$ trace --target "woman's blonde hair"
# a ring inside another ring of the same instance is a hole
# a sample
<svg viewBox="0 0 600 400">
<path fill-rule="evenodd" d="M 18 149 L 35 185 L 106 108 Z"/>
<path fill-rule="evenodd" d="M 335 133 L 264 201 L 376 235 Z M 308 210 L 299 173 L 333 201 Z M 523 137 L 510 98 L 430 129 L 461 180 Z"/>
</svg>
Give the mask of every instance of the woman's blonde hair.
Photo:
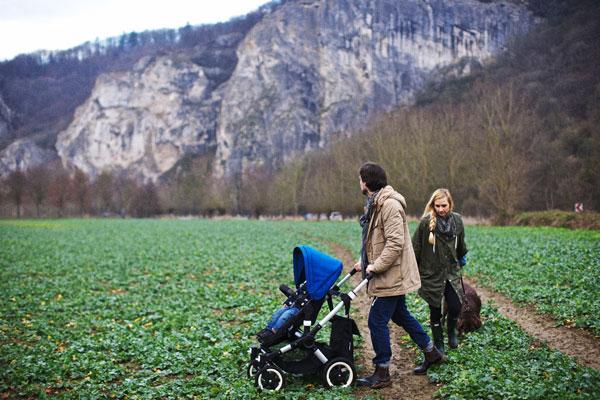
<svg viewBox="0 0 600 400">
<path fill-rule="evenodd" d="M 447 199 L 449 206 L 449 212 L 453 212 L 453 200 L 451 195 L 448 189 L 442 188 L 437 188 L 433 193 L 426 205 L 424 211 L 422 218 L 423 218 L 429 215 L 430 216 L 429 227 L 429 235 L 428 242 L 433 245 L 435 244 L 435 237 L 434 233 L 437 221 L 437 217 L 434 206 L 435 201 L 442 199 Z"/>
</svg>

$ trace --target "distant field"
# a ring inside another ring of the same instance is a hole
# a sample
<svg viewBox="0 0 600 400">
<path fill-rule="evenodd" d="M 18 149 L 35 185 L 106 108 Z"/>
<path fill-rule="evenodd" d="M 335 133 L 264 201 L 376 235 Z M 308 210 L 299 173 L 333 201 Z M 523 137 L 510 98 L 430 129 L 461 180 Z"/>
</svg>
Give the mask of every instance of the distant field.
<svg viewBox="0 0 600 400">
<path fill-rule="evenodd" d="M 175 220 L 31 220 L 0 222 L 0 394 L 2 398 L 45 397 L 74 398 L 254 398 L 257 391 L 245 375 L 249 346 L 282 299 L 277 289 L 279 283 L 293 283 L 291 256 L 294 245 L 309 244 L 331 254 L 327 243 L 334 242 L 358 253 L 359 231 L 357 223 L 342 223 Z M 469 227 L 467 240 L 472 250 L 467 272 L 518 300 L 534 300 L 549 310 L 556 309 L 561 320 L 598 330 L 598 309 L 593 300 L 598 299 L 598 232 L 583 233 L 551 229 Z M 470 336 L 451 356 L 451 363 L 431 371 L 431 378 L 448 383 L 440 395 L 476 398 L 487 392 L 494 398 L 517 398 L 529 392 L 544 398 L 591 398 L 600 391 L 600 373 L 580 366 L 559 353 L 531 345 L 531 338 L 486 306 L 484 330 Z M 351 399 L 352 391 L 325 391 L 317 380 L 292 379 L 282 394 L 268 398 Z M 420 320 L 426 322 L 426 305 L 415 296 L 409 298 Z M 478 393 L 473 387 L 472 376 L 490 380 Z"/>
<path fill-rule="evenodd" d="M 467 269 L 467 273 L 476 277 L 483 284 L 507 295 L 515 301 L 533 304 L 538 309 L 553 316 L 560 324 L 585 328 L 600 336 L 600 274 L 600 231 L 581 230 L 577 231 L 555 228 L 533 228 L 517 227 L 501 228 L 479 227 L 468 229 L 471 265 Z"/>
</svg>

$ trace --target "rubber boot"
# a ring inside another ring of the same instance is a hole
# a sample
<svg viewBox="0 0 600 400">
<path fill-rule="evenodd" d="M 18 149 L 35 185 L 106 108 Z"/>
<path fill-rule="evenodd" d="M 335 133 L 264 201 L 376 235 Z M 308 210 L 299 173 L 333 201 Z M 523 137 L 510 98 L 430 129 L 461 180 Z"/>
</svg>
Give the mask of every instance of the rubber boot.
<svg viewBox="0 0 600 400">
<path fill-rule="evenodd" d="M 422 364 L 414 369 L 413 372 L 414 374 L 421 375 L 425 374 L 430 366 L 436 363 L 443 361 L 444 357 L 443 353 L 442 353 L 434 346 L 431 351 L 424 351 L 425 358 Z"/>
<path fill-rule="evenodd" d="M 448 337 L 448 344 L 450 348 L 454 349 L 458 347 L 458 342 L 456 328 L 457 322 L 457 318 L 452 318 L 448 317 L 447 323 Z"/>
<path fill-rule="evenodd" d="M 391 380 L 389 372 L 389 367 L 380 366 L 376 364 L 374 373 L 370 376 L 357 379 L 357 386 L 364 386 L 376 389 L 382 388 L 391 385 Z"/>
<path fill-rule="evenodd" d="M 443 354 L 445 353 L 444 344 L 444 340 L 443 329 L 440 323 L 439 322 L 436 324 L 431 323 L 431 327 L 432 335 L 435 347 Z"/>
</svg>

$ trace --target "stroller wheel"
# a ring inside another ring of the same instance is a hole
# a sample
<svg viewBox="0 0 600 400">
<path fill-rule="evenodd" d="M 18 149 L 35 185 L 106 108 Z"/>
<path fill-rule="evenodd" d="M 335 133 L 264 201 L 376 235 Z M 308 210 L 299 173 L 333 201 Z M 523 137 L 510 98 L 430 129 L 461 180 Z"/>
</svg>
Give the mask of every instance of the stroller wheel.
<svg viewBox="0 0 600 400">
<path fill-rule="evenodd" d="M 355 376 L 355 372 L 351 362 L 349 362 L 346 358 L 338 357 L 327 362 L 324 366 L 322 372 L 322 376 L 325 386 L 329 388 L 338 387 L 348 387 L 354 382 Z"/>
<path fill-rule="evenodd" d="M 247 376 L 250 378 L 255 378 L 257 371 L 257 370 L 252 363 L 249 363 L 248 367 L 247 368 Z"/>
<path fill-rule="evenodd" d="M 266 390 L 279 391 L 284 387 L 285 383 L 285 378 L 283 373 L 277 366 L 270 365 L 265 368 L 260 370 L 256 375 L 255 380 L 255 385 L 261 390 Z"/>
</svg>

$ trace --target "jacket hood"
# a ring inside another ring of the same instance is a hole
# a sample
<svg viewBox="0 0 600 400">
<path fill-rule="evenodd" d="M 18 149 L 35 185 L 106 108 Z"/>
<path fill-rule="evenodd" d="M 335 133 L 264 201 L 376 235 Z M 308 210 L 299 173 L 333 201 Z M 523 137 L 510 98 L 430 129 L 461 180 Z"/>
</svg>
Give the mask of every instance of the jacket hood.
<svg viewBox="0 0 600 400">
<path fill-rule="evenodd" d="M 399 201 L 403 208 L 406 209 L 406 201 L 404 197 L 399 193 L 394 190 L 392 186 L 388 185 L 381 189 L 375 201 L 377 208 L 380 208 L 387 199 L 392 198 Z"/>
</svg>

